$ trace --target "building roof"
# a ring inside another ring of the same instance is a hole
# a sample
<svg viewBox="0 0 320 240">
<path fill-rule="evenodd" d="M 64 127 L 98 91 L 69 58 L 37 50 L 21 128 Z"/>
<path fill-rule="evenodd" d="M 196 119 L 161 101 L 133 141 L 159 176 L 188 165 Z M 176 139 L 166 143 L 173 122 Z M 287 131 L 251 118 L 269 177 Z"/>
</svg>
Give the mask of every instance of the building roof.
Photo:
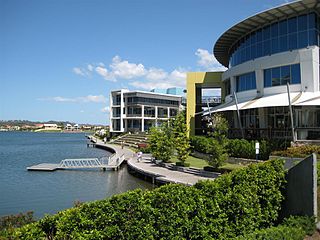
<svg viewBox="0 0 320 240">
<path fill-rule="evenodd" d="M 153 92 L 145 91 L 138 90 L 130 91 L 126 89 L 125 90 L 127 90 L 123 93 L 126 94 L 139 93 L 152 95 L 154 96 L 158 96 L 156 95 L 161 96 L 171 97 L 178 98 L 182 98 L 182 96 L 178 95 L 177 95 L 162 93 Z M 116 92 L 120 92 L 121 90 L 115 90 L 110 92 L 113 92 L 111 93 Z M 125 89 L 121 89 L 123 90 Z"/>
<path fill-rule="evenodd" d="M 231 49 L 234 44 L 244 36 L 249 33 L 255 30 L 271 23 L 277 21 L 306 12 L 313 10 L 320 12 L 320 1 L 316 0 L 300 0 L 289 3 L 261 12 L 250 17 L 240 22 L 233 26 L 223 33 L 217 41 L 214 46 L 213 52 L 216 58 L 220 63 L 226 67 L 228 67 L 229 60 L 231 53 Z"/>
</svg>

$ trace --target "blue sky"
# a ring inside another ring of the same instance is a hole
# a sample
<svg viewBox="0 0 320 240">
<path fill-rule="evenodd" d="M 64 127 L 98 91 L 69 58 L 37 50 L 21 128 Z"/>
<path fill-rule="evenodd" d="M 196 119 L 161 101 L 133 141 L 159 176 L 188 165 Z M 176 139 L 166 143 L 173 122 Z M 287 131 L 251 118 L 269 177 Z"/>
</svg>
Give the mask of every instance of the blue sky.
<svg viewBox="0 0 320 240">
<path fill-rule="evenodd" d="M 223 32 L 236 23 L 253 14 L 286 2 L 281 0 L 169 0 L 14 0 L 0 0 L 0 120 L 23 119 L 44 121 L 49 120 L 67 120 L 79 123 L 108 124 L 109 90 L 124 88 L 146 90 L 156 87 L 185 86 L 185 73 L 189 71 L 206 71 L 223 69 L 212 55 L 212 49 L 215 42 Z"/>
</svg>

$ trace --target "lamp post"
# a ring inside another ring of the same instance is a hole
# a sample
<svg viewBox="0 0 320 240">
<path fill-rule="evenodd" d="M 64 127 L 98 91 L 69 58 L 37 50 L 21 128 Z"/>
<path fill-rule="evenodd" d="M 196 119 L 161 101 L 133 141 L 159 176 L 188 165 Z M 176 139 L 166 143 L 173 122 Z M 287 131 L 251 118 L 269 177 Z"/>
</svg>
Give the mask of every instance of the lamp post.
<svg viewBox="0 0 320 240">
<path fill-rule="evenodd" d="M 256 141 L 255 146 L 256 159 L 258 162 L 259 156 L 259 151 L 260 145 L 259 147 L 259 142 L 257 142 Z"/>
</svg>

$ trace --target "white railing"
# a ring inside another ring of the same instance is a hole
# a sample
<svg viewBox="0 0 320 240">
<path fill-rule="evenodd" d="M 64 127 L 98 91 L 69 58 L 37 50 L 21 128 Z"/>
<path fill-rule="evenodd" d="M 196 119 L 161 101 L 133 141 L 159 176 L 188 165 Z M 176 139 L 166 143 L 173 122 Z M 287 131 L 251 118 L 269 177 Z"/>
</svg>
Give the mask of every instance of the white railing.
<svg viewBox="0 0 320 240">
<path fill-rule="evenodd" d="M 59 167 L 60 168 L 99 168 L 103 167 L 103 165 L 101 161 L 97 158 L 86 158 L 82 159 L 65 159 L 60 162 Z"/>
<path fill-rule="evenodd" d="M 115 167 L 119 167 L 125 159 L 124 153 L 120 156 L 114 154 L 108 157 L 103 157 L 99 159 L 97 158 L 93 158 L 73 159 L 65 159 L 60 162 L 59 167 L 59 168 L 64 169 L 94 168 L 102 168 Z"/>
</svg>

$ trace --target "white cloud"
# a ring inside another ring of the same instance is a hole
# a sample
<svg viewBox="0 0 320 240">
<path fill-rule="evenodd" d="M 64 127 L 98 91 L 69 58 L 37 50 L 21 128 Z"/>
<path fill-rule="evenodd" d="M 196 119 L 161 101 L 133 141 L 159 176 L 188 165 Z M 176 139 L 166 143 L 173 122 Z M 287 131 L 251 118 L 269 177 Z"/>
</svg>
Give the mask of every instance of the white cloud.
<svg viewBox="0 0 320 240">
<path fill-rule="evenodd" d="M 82 97 L 78 98 L 80 101 L 87 102 L 102 103 L 105 103 L 106 101 L 106 97 L 102 95 L 89 95 L 85 97 Z"/>
<path fill-rule="evenodd" d="M 198 58 L 197 63 L 200 67 L 204 68 L 204 70 L 209 71 L 225 71 L 226 69 L 225 67 L 220 64 L 214 56 L 214 55 L 208 52 L 208 50 L 198 48 L 195 54 Z"/>
<path fill-rule="evenodd" d="M 80 113 L 84 113 L 85 111 L 84 110 L 80 110 Z"/>
<path fill-rule="evenodd" d="M 108 71 L 105 67 L 99 66 L 95 68 L 95 71 L 106 80 L 115 82 L 116 80 L 113 74 Z"/>
<path fill-rule="evenodd" d="M 37 100 L 46 101 L 65 102 L 82 103 L 106 103 L 107 101 L 106 97 L 102 95 L 87 95 L 89 96 L 79 97 L 70 98 L 58 96 L 54 97 L 42 98 L 40 98 Z"/>
<path fill-rule="evenodd" d="M 102 107 L 101 112 L 105 113 L 109 113 L 110 109 L 110 108 L 111 107 L 107 106 L 103 108 Z"/>
<path fill-rule="evenodd" d="M 74 68 L 76 73 L 85 76 L 92 72 L 97 74 L 109 81 L 115 82 L 119 80 L 131 80 L 129 81 L 120 81 L 118 87 L 124 85 L 130 85 L 136 88 L 147 90 L 155 88 L 181 87 L 186 88 L 186 69 L 180 68 L 175 69 L 170 72 L 157 67 L 146 68 L 142 63 L 134 63 L 124 59 L 117 55 L 112 58 L 112 59 L 110 64 L 98 63 L 92 63 L 87 65 L 86 69 L 78 68 Z M 195 54 L 197 58 L 197 63 L 201 71 L 223 71 L 227 69 L 221 65 L 212 54 L 211 54 L 206 50 L 200 48 L 196 50 Z"/>
<path fill-rule="evenodd" d="M 85 76 L 87 75 L 85 71 L 82 69 L 78 67 L 74 67 L 73 70 L 74 73 L 78 75 Z"/>
<path fill-rule="evenodd" d="M 155 68 L 151 68 L 147 71 L 146 78 L 146 79 L 151 80 L 156 80 L 154 81 L 162 80 L 166 78 L 167 78 L 168 74 L 168 73 L 161 69 Z"/>
<path fill-rule="evenodd" d="M 110 67 L 112 70 L 112 72 L 116 78 L 117 77 L 126 79 L 130 79 L 143 76 L 146 74 L 146 71 L 144 67 L 140 62 L 140 64 L 130 63 L 128 61 L 124 60 L 122 62 L 122 60 L 119 56 L 115 56 L 112 60 Z"/>
<path fill-rule="evenodd" d="M 149 90 L 156 88 L 164 88 L 162 89 L 173 87 L 181 87 L 185 88 L 186 80 L 186 71 L 182 69 L 175 69 L 169 74 L 165 72 L 165 74 L 163 74 L 164 78 L 160 79 L 153 78 L 153 79 L 150 78 L 145 81 L 139 81 L 137 80 L 129 83 L 130 85 L 140 89 Z"/>
<path fill-rule="evenodd" d="M 89 64 L 88 65 L 87 67 L 90 72 L 92 72 L 94 68 L 93 65 Z"/>
</svg>

